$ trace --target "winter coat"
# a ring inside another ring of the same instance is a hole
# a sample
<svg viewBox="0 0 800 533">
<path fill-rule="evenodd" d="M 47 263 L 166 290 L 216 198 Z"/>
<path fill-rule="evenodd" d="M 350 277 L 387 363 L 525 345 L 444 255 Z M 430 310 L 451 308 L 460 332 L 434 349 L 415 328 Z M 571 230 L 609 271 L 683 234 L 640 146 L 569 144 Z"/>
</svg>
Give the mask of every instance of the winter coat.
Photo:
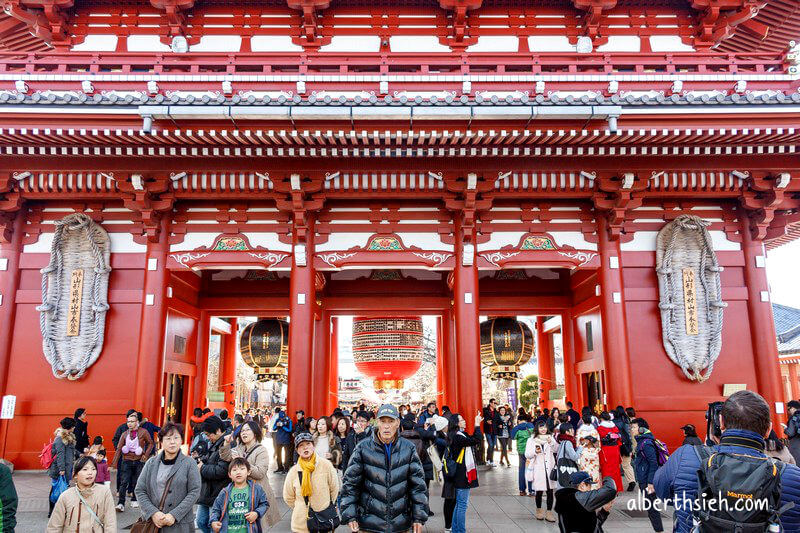
<svg viewBox="0 0 800 533">
<path fill-rule="evenodd" d="M 248 508 L 248 512 L 254 511 L 258 514 L 259 519 L 252 523 L 247 522 L 247 533 L 262 533 L 261 518 L 266 514 L 269 504 L 265 493 L 260 485 L 249 479 L 247 482 L 250 489 L 250 503 Z M 229 518 L 228 513 L 229 498 L 234 486 L 231 482 L 218 494 L 209 513 L 209 523 L 218 522 L 222 523 L 221 533 L 227 531 Z"/>
<path fill-rule="evenodd" d="M 278 444 L 283 445 L 292 443 L 293 439 L 293 424 L 291 419 L 282 410 L 271 429 Z"/>
<path fill-rule="evenodd" d="M 5 465 L 0 462 L 0 533 L 14 533 L 16 525 L 16 515 L 18 503 L 18 498 L 12 478 L 12 471 Z"/>
<path fill-rule="evenodd" d="M 524 455 L 526 447 L 526 444 L 530 436 L 533 435 L 536 427 L 533 423 L 525 421 L 518 424 L 511 430 L 511 438 L 515 440 L 517 447 L 517 451 L 519 455 Z"/>
<path fill-rule="evenodd" d="M 626 416 L 626 419 L 618 418 L 614 418 L 612 421 L 617 428 L 620 434 L 620 452 L 621 456 L 630 457 L 632 454 L 632 450 L 630 430 L 630 424 Z"/>
<path fill-rule="evenodd" d="M 550 434 L 538 435 L 528 440 L 526 447 L 525 456 L 527 460 L 526 471 L 526 481 L 533 483 L 533 489 L 536 491 L 546 491 L 554 488 L 555 483 L 548 478 L 551 471 L 555 466 L 555 453 L 558 446 L 554 438 Z"/>
<path fill-rule="evenodd" d="M 421 439 L 422 447 L 420 458 L 422 463 L 426 481 L 434 480 L 434 470 L 433 463 L 428 452 L 428 448 L 433 444 L 435 444 L 437 437 L 435 428 L 432 424 L 426 430 L 423 423 L 423 426 L 418 426 L 416 432 Z"/>
<path fill-rule="evenodd" d="M 685 436 L 685 437 L 682 444 L 684 446 L 686 445 L 693 446 L 697 445 L 702 447 L 703 443 L 699 437 L 695 436 Z"/>
<path fill-rule="evenodd" d="M 504 415 L 499 415 L 499 418 L 496 429 L 498 438 L 510 438 L 510 435 L 512 427 L 511 423 L 512 417 L 508 414 Z"/>
<path fill-rule="evenodd" d="M 270 470 L 270 466 L 269 451 L 262 445 L 258 443 L 253 443 L 248 449 L 242 444 L 237 445 L 232 449 L 229 444 L 224 444 L 220 450 L 220 455 L 223 460 L 229 462 L 233 459 L 234 453 L 238 456 L 243 457 L 249 462 L 251 468 L 249 478 L 259 484 L 265 492 L 269 506 L 266 514 L 262 516 L 262 528 L 266 529 L 273 526 L 279 522 L 281 518 L 276 498 L 268 477 Z"/>
<path fill-rule="evenodd" d="M 569 533 L 602 533 L 602 524 L 609 514 L 604 511 L 596 512 L 602 507 L 613 500 L 616 496 L 616 488 L 612 479 L 606 476 L 600 489 L 581 492 L 574 488 L 562 488 L 556 492 L 555 512 L 557 513 L 560 532 Z"/>
<path fill-rule="evenodd" d="M 682 446 L 673 453 L 668 460 L 655 474 L 654 481 L 657 496 L 662 499 L 676 498 L 694 501 L 697 493 L 697 471 L 700 466 L 700 460 L 694 448 L 689 446 Z M 800 467 L 786 464 L 781 477 L 782 486 L 781 505 L 793 501 L 794 507 L 781 514 L 781 522 L 785 532 L 800 532 Z M 765 457 L 764 453 L 755 448 L 724 443 L 726 436 L 749 439 L 763 444 L 763 440 L 757 433 L 745 430 L 726 430 L 723 434 L 723 444 L 711 447 L 715 452 L 749 455 L 755 457 Z M 676 509 L 674 514 L 675 526 L 674 533 L 689 533 L 692 528 L 692 519 L 689 507 L 684 505 L 682 509 Z"/>
<path fill-rule="evenodd" d="M 463 449 L 467 447 L 475 447 L 480 445 L 482 440 L 482 434 L 477 426 L 472 436 L 460 431 L 451 433 L 449 438 L 450 442 L 449 446 L 450 454 L 453 460 L 457 461 L 457 464 L 454 478 L 450 480 L 445 479 L 443 490 L 443 497 L 446 493 L 448 498 L 455 498 L 455 489 L 470 489 L 478 487 L 479 483 L 477 478 L 470 482 L 467 477 L 467 473 L 466 460 L 458 461 Z M 473 454 L 476 464 L 479 458 L 479 453 L 473 448 Z"/>
<path fill-rule="evenodd" d="M 610 476 L 614 481 L 618 489 L 621 490 L 623 486 L 621 476 L 621 465 L 620 444 L 621 440 L 618 429 L 611 421 L 602 421 L 597 430 L 601 439 L 600 463 L 601 473 L 602 477 Z M 616 435 L 616 443 L 612 445 L 602 445 L 602 439 L 608 437 L 612 437 Z"/>
<path fill-rule="evenodd" d="M 74 462 L 76 457 L 76 447 L 75 449 L 76 438 L 73 432 L 64 430 L 60 426 L 55 432 L 55 436 L 52 448 L 54 459 L 48 470 L 48 475 L 53 479 L 57 479 L 62 471 L 67 478 L 72 480 Z"/>
<path fill-rule="evenodd" d="M 328 507 L 331 502 L 336 502 L 339 492 L 339 480 L 336 471 L 331 462 L 324 458 L 317 456 L 315 462 L 315 469 L 311 476 L 311 485 L 312 491 L 308 502 L 314 511 L 322 511 Z M 296 532 L 308 532 L 306 523 L 308 512 L 305 501 L 301 494 L 301 484 L 299 472 L 303 471 L 298 463 L 291 467 L 286 476 L 283 487 L 283 499 L 292 511 L 291 520 L 291 531 Z"/>
<path fill-rule="evenodd" d="M 800 412 L 797 412 L 789 418 L 788 424 L 785 433 L 788 439 L 788 447 L 791 454 L 794 458 L 796 463 L 800 465 Z"/>
<path fill-rule="evenodd" d="M 95 481 L 97 483 L 102 483 L 111 481 L 110 475 L 109 468 L 107 460 L 97 461 L 97 475 Z"/>
<path fill-rule="evenodd" d="M 169 478 L 172 479 L 163 508 L 161 512 L 172 515 L 175 519 L 175 524 L 161 529 L 161 533 L 195 533 L 193 506 L 199 498 L 201 487 L 200 473 L 194 460 L 179 452 Z M 146 462 L 139 476 L 135 490 L 135 494 L 140 506 L 140 513 L 145 520 L 150 519 L 159 510 L 162 494 L 154 494 L 152 488 L 164 453 L 161 452 Z"/>
<path fill-rule="evenodd" d="M 80 497 L 77 487 L 71 487 L 62 493 L 56 503 L 46 529 L 46 533 L 88 533 L 113 532 L 117 531 L 116 511 L 114 507 L 114 500 L 108 487 L 96 484 L 91 487 L 80 492 Z M 102 529 L 93 518 L 86 505 L 80 500 L 81 495 L 103 524 Z"/>
<path fill-rule="evenodd" d="M 636 436 L 637 446 L 637 452 L 634 461 L 634 468 L 636 481 L 641 488 L 647 487 L 647 485 L 652 484 L 655 474 L 658 469 L 658 451 L 657 451 L 654 437 L 651 432 L 647 432 Z"/>
<path fill-rule="evenodd" d="M 782 446 L 780 450 L 777 450 L 774 444 L 770 445 L 770 441 L 767 441 L 767 446 L 765 452 L 767 456 L 774 458 L 782 462 L 795 465 L 796 463 L 794 458 L 789 451 L 788 446 Z"/>
<path fill-rule="evenodd" d="M 228 469 L 228 462 L 222 459 L 220 455 L 220 449 L 224 443 L 224 437 L 220 437 L 215 443 L 210 443 L 208 450 L 199 460 L 204 464 L 200 469 L 201 479 L 202 483 L 200 495 L 197 503 L 211 507 L 220 491 L 229 484 Z"/>
<path fill-rule="evenodd" d="M 342 461 L 342 452 L 341 445 L 338 438 L 330 431 L 327 434 L 330 458 L 324 457 L 327 459 L 333 464 L 334 468 L 338 468 Z M 318 433 L 314 432 L 313 436 L 315 443 L 320 437 Z"/>
<path fill-rule="evenodd" d="M 117 427 L 114 434 L 112 438 L 112 444 L 115 449 L 117 448 L 121 436 L 127 429 L 127 423 L 123 423 Z"/>
<path fill-rule="evenodd" d="M 398 436 L 388 451 L 376 432 L 356 446 L 344 476 L 340 506 L 343 524 L 357 520 L 362 531 L 381 533 L 394 533 L 409 530 L 414 523 L 424 524 L 428 516 L 426 512 L 428 501 L 423 467 L 413 444 Z"/>
<path fill-rule="evenodd" d="M 124 453 L 122 450 L 130 433 L 130 430 L 123 432 L 119 439 L 118 446 L 115 451 L 115 455 L 111 466 L 117 468 L 121 466 L 121 460 L 134 461 L 144 461 L 150 456 L 154 448 L 154 443 L 148 431 L 140 427 L 136 431 L 136 437 L 138 444 L 142 449 L 142 453 L 138 455 L 132 452 Z"/>
<path fill-rule="evenodd" d="M 579 413 L 573 409 L 567 409 L 566 413 L 568 417 L 568 420 L 575 430 L 577 430 L 581 417 Z"/>
<path fill-rule="evenodd" d="M 486 406 L 483 410 L 483 433 L 487 435 L 497 435 L 497 427 L 500 421 L 499 414 L 496 408 L 493 410 Z"/>
<path fill-rule="evenodd" d="M 75 426 L 73 431 L 76 437 L 76 449 L 78 454 L 82 454 L 89 446 L 88 423 L 75 417 Z"/>
</svg>

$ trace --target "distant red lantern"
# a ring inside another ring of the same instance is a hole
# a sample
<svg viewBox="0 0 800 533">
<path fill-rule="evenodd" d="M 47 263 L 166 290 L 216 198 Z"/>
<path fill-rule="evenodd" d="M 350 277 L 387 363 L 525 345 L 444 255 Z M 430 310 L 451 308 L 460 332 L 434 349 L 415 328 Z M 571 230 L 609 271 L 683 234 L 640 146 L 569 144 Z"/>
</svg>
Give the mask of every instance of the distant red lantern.
<svg viewBox="0 0 800 533">
<path fill-rule="evenodd" d="M 423 357 L 422 317 L 383 317 L 379 318 L 355 317 L 353 321 L 353 355 L 356 368 L 366 376 L 373 379 L 375 389 L 399 389 L 403 387 L 404 380 L 412 376 L 420 368 Z"/>
</svg>

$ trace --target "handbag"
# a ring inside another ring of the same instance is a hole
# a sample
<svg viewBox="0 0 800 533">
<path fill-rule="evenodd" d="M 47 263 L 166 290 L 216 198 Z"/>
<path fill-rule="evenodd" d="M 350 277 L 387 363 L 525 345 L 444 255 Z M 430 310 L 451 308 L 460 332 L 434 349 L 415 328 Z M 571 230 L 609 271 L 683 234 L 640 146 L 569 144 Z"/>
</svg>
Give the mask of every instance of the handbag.
<svg viewBox="0 0 800 533">
<path fill-rule="evenodd" d="M 162 529 L 155 525 L 151 518 L 146 520 L 140 516 L 130 529 L 131 533 L 154 533 L 159 531 Z M 168 479 L 158 507 L 158 510 L 162 512 L 165 504 L 167 495 L 169 491 L 174 475 Z"/>
<path fill-rule="evenodd" d="M 435 444 L 432 444 L 428 447 L 427 452 L 432 464 L 435 479 L 438 483 L 441 479 L 442 461 L 439 455 Z"/>
<path fill-rule="evenodd" d="M 310 532 L 323 532 L 334 531 L 341 523 L 338 511 L 332 500 L 328 507 L 321 511 L 316 511 L 311 508 L 308 497 L 303 497 L 307 507 L 307 527 Z M 302 471 L 298 469 L 298 476 L 302 487 Z"/>
<path fill-rule="evenodd" d="M 69 483 L 65 475 L 61 475 L 56 479 L 51 480 L 51 490 L 49 498 L 51 503 L 56 503 L 58 500 L 61 494 L 69 488 Z"/>
</svg>

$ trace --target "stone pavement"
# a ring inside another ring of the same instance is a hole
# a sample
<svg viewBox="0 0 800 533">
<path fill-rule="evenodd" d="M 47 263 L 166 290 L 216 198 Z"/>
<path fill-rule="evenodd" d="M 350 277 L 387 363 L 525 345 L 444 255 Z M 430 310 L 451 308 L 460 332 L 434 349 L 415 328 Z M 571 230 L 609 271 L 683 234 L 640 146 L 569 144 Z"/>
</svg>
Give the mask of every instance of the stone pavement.
<svg viewBox="0 0 800 533">
<path fill-rule="evenodd" d="M 467 519 L 468 533 L 512 533 L 516 532 L 553 533 L 558 531 L 557 525 L 538 521 L 534 518 L 535 504 L 533 498 L 519 496 L 517 486 L 517 467 L 481 468 L 479 475 L 480 487 L 471 492 Z M 14 480 L 20 501 L 19 505 L 17 533 L 42 533 L 45 529 L 48 506 L 47 499 L 50 481 L 44 472 L 27 471 L 14 473 Z M 625 503 L 633 493 L 624 493 L 618 499 L 605 528 L 606 532 L 644 533 L 653 531 L 645 513 L 637 511 L 630 512 L 626 510 Z M 435 514 L 426 525 L 427 532 L 442 532 L 444 527 L 442 512 L 441 486 L 433 483 L 431 487 L 432 498 L 431 507 Z M 269 531 L 285 533 L 291 531 L 289 509 L 279 497 L 283 521 Z M 124 513 L 118 515 L 120 531 L 128 531 L 138 515 L 129 506 Z M 284 476 L 272 473 L 270 479 L 276 494 L 281 494 Z M 664 515 L 665 530 L 671 530 L 671 517 Z M 512 466 L 518 457 L 512 454 Z M 342 526 L 338 531 L 344 532 L 348 529 Z"/>
</svg>

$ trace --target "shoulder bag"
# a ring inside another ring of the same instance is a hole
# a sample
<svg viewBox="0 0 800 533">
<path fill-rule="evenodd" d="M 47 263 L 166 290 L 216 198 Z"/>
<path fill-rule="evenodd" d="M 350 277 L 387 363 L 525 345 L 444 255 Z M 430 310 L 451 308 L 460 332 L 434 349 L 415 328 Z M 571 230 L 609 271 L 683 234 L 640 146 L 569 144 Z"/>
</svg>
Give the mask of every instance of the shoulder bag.
<svg viewBox="0 0 800 533">
<path fill-rule="evenodd" d="M 309 498 L 304 496 L 304 500 L 307 507 L 307 527 L 310 532 L 325 532 L 334 531 L 341 523 L 338 511 L 332 500 L 328 507 L 321 511 L 316 511 L 311 508 Z M 298 476 L 302 487 L 302 471 L 298 469 Z"/>
<path fill-rule="evenodd" d="M 95 512 L 88 503 L 83 497 L 80 493 L 80 491 L 75 487 L 80 500 L 87 509 L 95 523 L 100 526 L 101 531 L 105 532 L 105 527 L 103 522 L 99 518 Z"/>
<path fill-rule="evenodd" d="M 146 520 L 140 516 L 130 529 L 131 533 L 154 533 L 159 531 L 162 529 L 155 525 L 151 518 Z M 158 507 L 158 510 L 162 512 L 165 505 L 167 495 L 169 491 L 174 475 L 174 474 L 168 479 Z"/>
</svg>

